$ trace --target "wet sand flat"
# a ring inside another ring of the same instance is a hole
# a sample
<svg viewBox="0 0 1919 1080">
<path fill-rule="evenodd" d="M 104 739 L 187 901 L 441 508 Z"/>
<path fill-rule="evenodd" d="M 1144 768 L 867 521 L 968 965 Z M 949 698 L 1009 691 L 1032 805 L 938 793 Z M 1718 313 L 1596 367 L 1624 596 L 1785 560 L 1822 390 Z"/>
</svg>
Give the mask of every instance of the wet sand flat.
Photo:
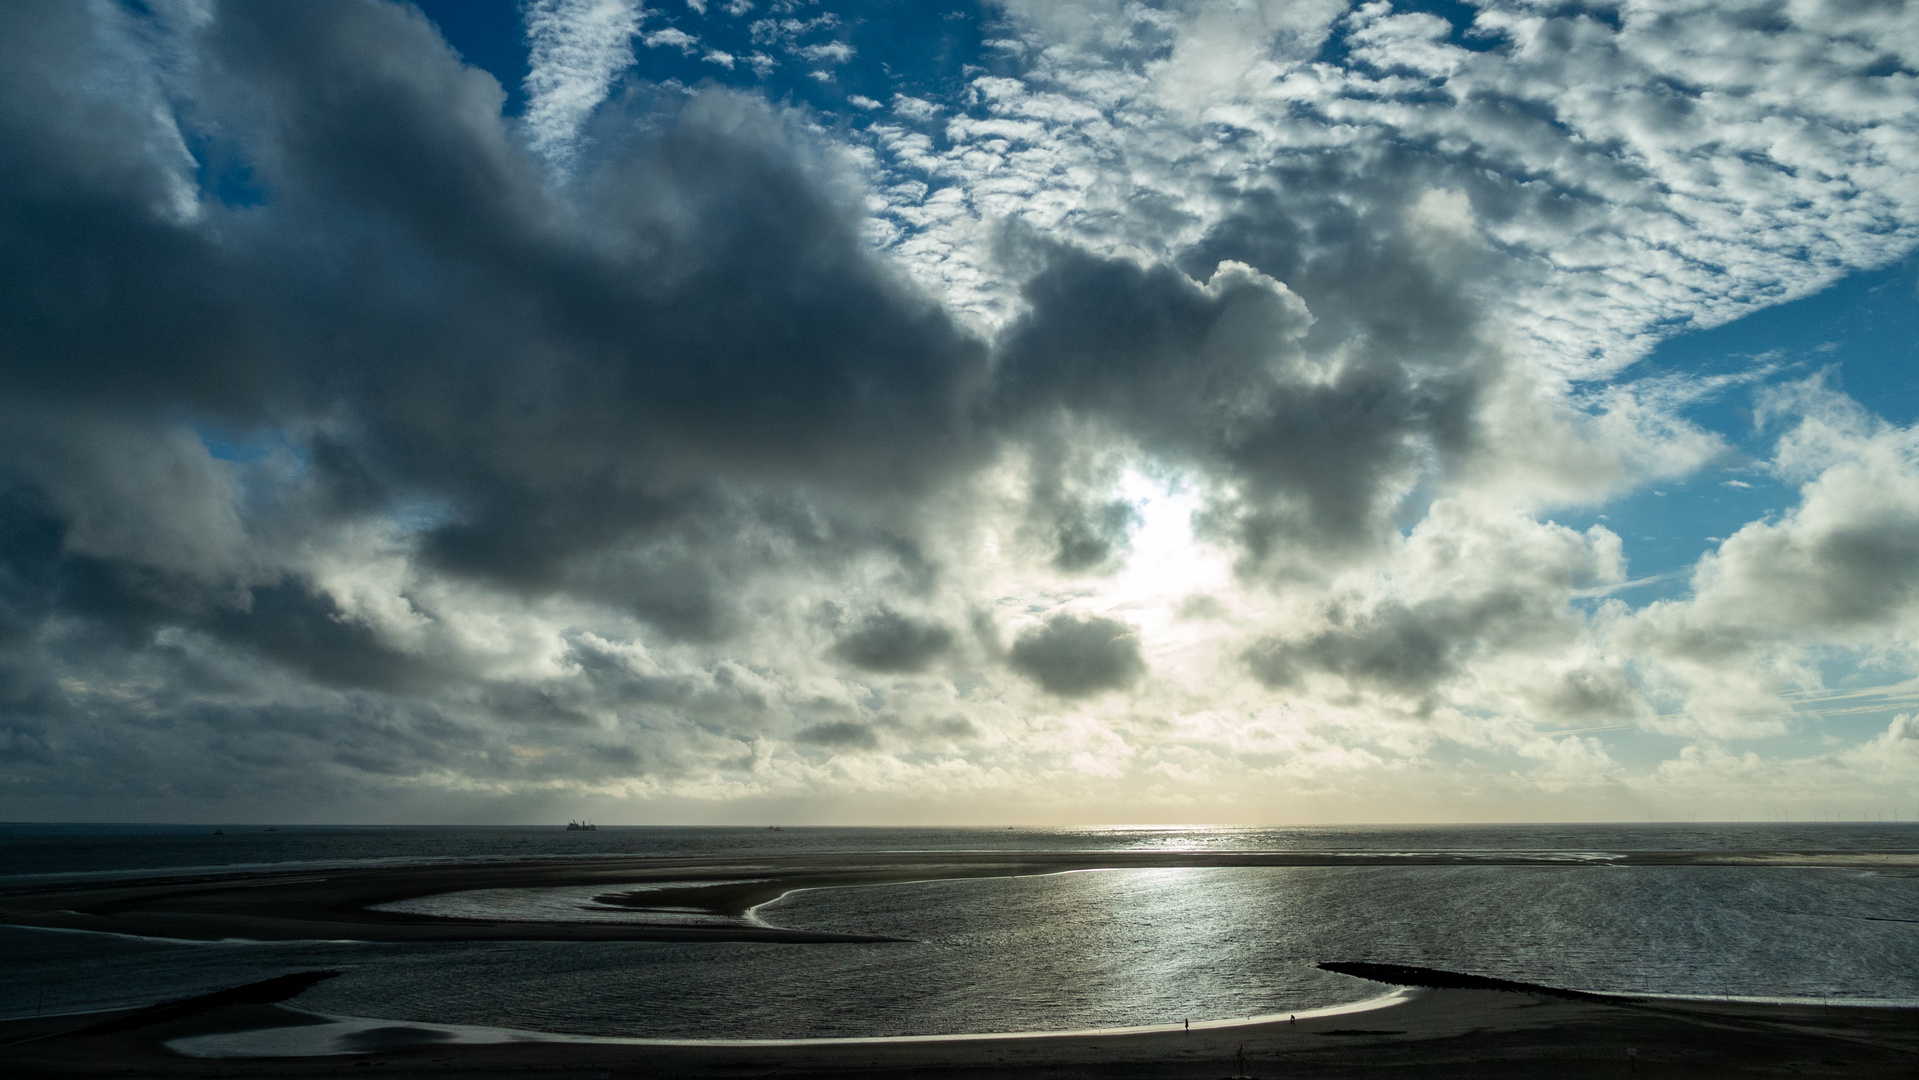
<svg viewBox="0 0 1919 1080">
<path fill-rule="evenodd" d="M 74 1018 L 0 1024 L 8 1075 L 26 1078 L 126 1075 L 161 1077 L 616 1077 L 639 1076 L 808 1078 L 815 1077 L 1139 1078 L 1436 1076 L 1565 1077 L 1843 1076 L 1910 1077 L 1919 1073 L 1919 1010 L 1685 1002 L 1605 1002 L 1497 991 L 1440 989 L 1373 1012 L 1206 1030 L 1013 1038 L 988 1036 L 934 1042 L 866 1041 L 804 1045 L 625 1045 L 577 1042 L 515 1042 L 481 1045 L 435 1043 L 401 1021 L 366 1033 L 352 1054 L 292 1058 L 192 1058 L 166 1044 L 200 1035 L 316 1022 L 311 1015 L 269 1004 L 229 1004 L 194 1015 L 96 1034 L 59 1034 Z"/>
</svg>

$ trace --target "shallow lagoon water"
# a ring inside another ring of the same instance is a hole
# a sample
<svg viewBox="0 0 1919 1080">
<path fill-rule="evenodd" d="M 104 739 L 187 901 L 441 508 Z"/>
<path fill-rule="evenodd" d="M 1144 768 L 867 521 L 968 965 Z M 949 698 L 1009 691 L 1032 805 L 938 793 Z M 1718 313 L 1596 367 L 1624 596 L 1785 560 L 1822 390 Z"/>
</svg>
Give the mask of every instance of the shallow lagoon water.
<svg viewBox="0 0 1919 1080">
<path fill-rule="evenodd" d="M 712 1038 L 864 1036 L 1129 1026 L 1274 1013 L 1356 1001 L 1379 993 L 1377 985 L 1316 970 L 1324 959 L 1415 964 L 1595 991 L 1919 1002 L 1919 878 L 1910 870 L 1598 865 L 1584 854 L 1653 846 L 1592 832 L 1555 837 L 1569 854 L 1566 866 L 1419 866 L 1137 869 L 803 890 L 758 909 L 757 917 L 774 925 L 911 938 L 905 943 L 830 945 L 736 943 L 190 944 L 0 929 L 8 978 L 0 982 L 0 1009 L 11 1015 L 140 1004 L 297 970 L 336 966 L 347 973 L 302 995 L 298 1005 L 333 1014 L 601 1035 Z M 1378 830 L 1354 850 L 1436 850 L 1426 836 Z M 1799 848 L 1919 847 L 1919 836 L 1881 833 Z M 1484 835 L 1451 835 L 1446 850 L 1500 848 Z M 1789 849 L 1749 830 L 1721 847 Z M 1129 845 L 1193 839 L 1188 833 L 1129 837 Z M 531 898 L 467 896 L 459 902 L 484 906 Z M 1498 832 L 1508 851 L 1540 836 Z"/>
</svg>

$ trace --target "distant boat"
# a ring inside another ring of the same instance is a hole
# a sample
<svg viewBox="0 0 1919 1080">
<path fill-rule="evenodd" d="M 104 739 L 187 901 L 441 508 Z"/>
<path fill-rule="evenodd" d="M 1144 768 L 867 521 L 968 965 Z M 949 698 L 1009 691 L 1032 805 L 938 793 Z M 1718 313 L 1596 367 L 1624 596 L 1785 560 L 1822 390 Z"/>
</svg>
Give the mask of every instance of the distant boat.
<svg viewBox="0 0 1919 1080">
<path fill-rule="evenodd" d="M 566 828 L 569 831 L 596 831 L 598 826 L 583 819 L 579 821 L 570 821 Z"/>
</svg>

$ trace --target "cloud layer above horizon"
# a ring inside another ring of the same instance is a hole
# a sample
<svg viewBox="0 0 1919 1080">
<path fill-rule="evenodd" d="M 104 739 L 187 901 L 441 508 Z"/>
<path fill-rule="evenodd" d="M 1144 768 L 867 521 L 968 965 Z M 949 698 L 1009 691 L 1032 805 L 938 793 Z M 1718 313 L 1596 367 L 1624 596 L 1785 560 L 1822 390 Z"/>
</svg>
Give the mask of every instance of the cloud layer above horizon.
<svg viewBox="0 0 1919 1080">
<path fill-rule="evenodd" d="M 1919 228 L 1919 15 L 1902 3 L 1372 3 L 1015 1 L 895 22 L 894 5 L 717 0 L 650 10 L 627 0 L 530 0 L 510 34 L 527 56 L 521 87 L 467 62 L 420 9 L 378 0 L 271 6 L 180 1 L 0 6 L 0 814 L 16 818 L 524 820 L 581 809 L 607 820 L 1059 821 L 1385 820 L 1919 811 L 1919 431 L 1849 398 L 1813 343 L 1791 342 L 1708 369 L 1647 369 L 1649 350 L 1908 259 Z M 1774 486 L 1784 501 L 1724 529 L 1660 592 L 1635 591 L 1634 534 L 1604 515 L 1663 485 Z M 1699 403 L 1737 400 L 1739 429 L 1702 420 Z"/>
</svg>

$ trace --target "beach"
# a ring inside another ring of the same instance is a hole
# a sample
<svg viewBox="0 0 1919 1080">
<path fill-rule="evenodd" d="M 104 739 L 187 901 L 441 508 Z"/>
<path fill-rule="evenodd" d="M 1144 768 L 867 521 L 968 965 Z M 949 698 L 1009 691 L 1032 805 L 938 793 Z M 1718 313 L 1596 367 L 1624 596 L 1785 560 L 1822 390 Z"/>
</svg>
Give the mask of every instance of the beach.
<svg viewBox="0 0 1919 1080">
<path fill-rule="evenodd" d="M 1584 993 L 1470 974 L 1328 957 L 1317 967 L 1373 988 L 1370 1000 L 1234 1021 L 1232 1012 L 1154 1013 L 1151 1022 L 994 1034 L 959 1026 L 921 1037 L 741 1038 L 737 999 L 724 999 L 669 1036 L 627 1035 L 581 1016 L 548 1030 L 380 1018 L 444 1015 L 435 1007 L 405 1011 L 326 1009 L 307 990 L 327 984 L 335 972 L 316 969 L 132 1009 L 0 1021 L 8 1076 L 717 1076 L 1220 1077 L 1747 1075 L 1913 1076 L 1919 1069 L 1919 1009 Z M 0 923 L 85 940 L 202 942 L 217 950 L 235 941 L 406 944 L 437 967 L 461 943 L 557 943 L 538 947 L 604 951 L 595 943 L 654 942 L 695 949 L 797 947 L 777 962 L 788 967 L 821 947 L 953 948 L 868 932 L 849 914 L 846 925 L 785 926 L 759 909 L 800 893 L 854 900 L 831 911 L 863 912 L 882 896 L 851 891 L 873 886 L 960 882 L 1053 890 L 1093 870 L 1200 874 L 1173 896 L 1186 906 L 1221 872 L 1252 868 L 1366 868 L 1373 877 L 1402 867 L 1585 874 L 1715 867 L 1741 874 L 1812 871 L 1910 877 L 1919 860 L 1912 851 L 1643 851 L 1571 856 L 1562 851 L 1025 851 L 847 851 L 680 857 L 598 856 L 371 866 L 262 868 L 13 878 L 0 892 Z M 401 909 L 445 897 L 576 889 L 619 921 L 444 917 Z M 1107 898 L 1136 895 L 1116 876 Z M 835 1032 L 804 1024 L 784 1029 L 810 1036 Z M 930 1030 L 877 1024 L 866 1031 Z"/>
<path fill-rule="evenodd" d="M 1919 1010 L 1697 1002 L 1572 1000 L 1547 994 L 1486 990 L 1437 989 L 1414 992 L 1393 1004 L 1362 1012 L 1240 1025 L 1108 1034 L 1081 1032 L 1040 1036 L 854 1040 L 799 1044 L 530 1041 L 467 1044 L 434 1037 L 432 1029 L 396 1022 L 365 1031 L 349 1052 L 307 1057 L 191 1057 L 168 1046 L 209 1036 L 320 1023 L 315 1016 L 272 1003 L 226 1003 L 139 1024 L 137 1014 L 13 1021 L 0 1026 L 10 1076 L 29 1077 L 128 1075 L 167 1077 L 676 1076 L 798 1078 L 853 1075 L 862 1077 L 1157 1078 L 1425 1076 L 1582 1077 L 1617 1076 L 1911 1076 L 1919 1066 Z M 131 1017 L 137 1025 L 113 1030 L 112 1021 Z"/>
</svg>

